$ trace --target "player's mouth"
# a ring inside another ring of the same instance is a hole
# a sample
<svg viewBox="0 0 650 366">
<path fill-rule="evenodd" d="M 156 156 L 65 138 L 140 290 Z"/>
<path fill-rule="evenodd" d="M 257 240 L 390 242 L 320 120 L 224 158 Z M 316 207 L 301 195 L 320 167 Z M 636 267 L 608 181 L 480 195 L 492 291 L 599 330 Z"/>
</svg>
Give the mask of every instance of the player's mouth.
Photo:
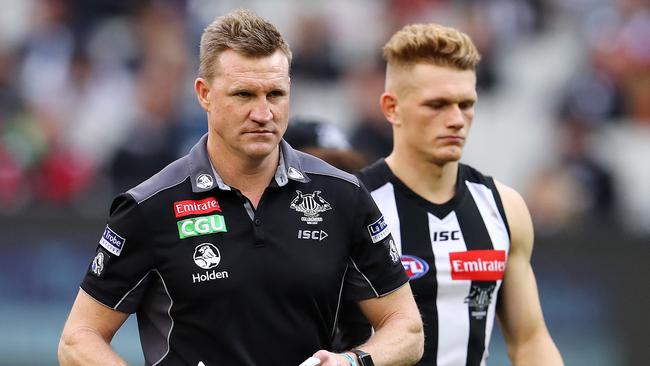
<svg viewBox="0 0 650 366">
<path fill-rule="evenodd" d="M 456 144 L 460 144 L 464 142 L 465 140 L 465 138 L 460 136 L 454 135 L 447 135 L 449 136 L 444 136 L 437 138 L 443 142 L 447 143 Z"/>
</svg>

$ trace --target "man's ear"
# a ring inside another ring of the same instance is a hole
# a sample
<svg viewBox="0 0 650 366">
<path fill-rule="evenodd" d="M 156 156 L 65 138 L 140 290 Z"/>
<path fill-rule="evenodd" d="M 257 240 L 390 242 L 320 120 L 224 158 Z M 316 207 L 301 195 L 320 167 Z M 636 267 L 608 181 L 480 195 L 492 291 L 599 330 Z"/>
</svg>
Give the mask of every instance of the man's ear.
<svg viewBox="0 0 650 366">
<path fill-rule="evenodd" d="M 398 102 L 397 98 L 394 93 L 388 92 L 384 92 L 380 97 L 380 107 L 386 119 L 393 125 L 398 125 L 400 124 L 398 116 Z"/>
<path fill-rule="evenodd" d="M 199 103 L 205 111 L 209 111 L 208 110 L 210 103 L 209 98 L 210 90 L 210 86 L 208 82 L 200 77 L 195 80 L 195 90 Z"/>
</svg>

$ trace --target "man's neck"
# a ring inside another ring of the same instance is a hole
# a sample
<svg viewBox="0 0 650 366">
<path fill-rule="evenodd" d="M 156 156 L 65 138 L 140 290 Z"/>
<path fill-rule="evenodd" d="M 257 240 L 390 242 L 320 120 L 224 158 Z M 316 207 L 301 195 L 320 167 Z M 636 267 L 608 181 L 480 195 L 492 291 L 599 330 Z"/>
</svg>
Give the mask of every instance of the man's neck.
<svg viewBox="0 0 650 366">
<path fill-rule="evenodd" d="M 459 163 L 456 161 L 447 163 L 440 165 L 393 151 L 385 160 L 393 174 L 414 192 L 430 202 L 437 204 L 445 203 L 454 197 Z"/>
<path fill-rule="evenodd" d="M 275 152 L 261 159 L 250 159 L 234 154 L 223 151 L 208 143 L 208 154 L 212 164 L 223 181 L 229 186 L 237 189 L 250 200 L 254 207 L 256 208 L 264 191 L 274 177 L 279 163 L 280 148 L 279 145 Z"/>
</svg>

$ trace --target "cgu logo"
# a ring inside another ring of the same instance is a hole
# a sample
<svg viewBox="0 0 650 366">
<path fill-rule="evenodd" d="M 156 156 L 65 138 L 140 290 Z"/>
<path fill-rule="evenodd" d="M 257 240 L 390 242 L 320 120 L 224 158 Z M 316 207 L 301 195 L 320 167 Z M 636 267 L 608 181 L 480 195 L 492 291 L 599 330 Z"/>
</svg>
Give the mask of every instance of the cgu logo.
<svg viewBox="0 0 650 366">
<path fill-rule="evenodd" d="M 452 230 L 448 231 L 441 231 L 433 232 L 432 237 L 432 241 L 441 241 L 456 240 L 460 240 L 460 231 L 458 230 Z"/>
<path fill-rule="evenodd" d="M 220 232 L 227 232 L 224 216 L 220 215 L 212 215 L 210 216 L 204 216 L 182 220 L 177 222 L 178 230 L 180 239 Z"/>
<path fill-rule="evenodd" d="M 404 269 L 410 280 L 414 280 L 419 278 L 425 275 L 429 271 L 429 266 L 427 262 L 420 258 L 415 256 L 407 255 L 402 255 L 401 260 Z"/>
</svg>

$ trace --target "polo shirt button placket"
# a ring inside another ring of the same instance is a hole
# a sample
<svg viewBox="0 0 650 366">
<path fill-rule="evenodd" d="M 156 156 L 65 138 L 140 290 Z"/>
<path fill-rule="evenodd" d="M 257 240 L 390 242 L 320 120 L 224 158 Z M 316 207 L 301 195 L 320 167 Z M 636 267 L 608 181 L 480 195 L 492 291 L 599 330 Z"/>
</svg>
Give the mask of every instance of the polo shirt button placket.
<svg viewBox="0 0 650 366">
<path fill-rule="evenodd" d="M 262 227 L 261 228 L 262 223 L 261 219 L 256 217 L 253 221 L 254 227 L 254 242 L 255 247 L 265 247 L 264 238 Z"/>
</svg>

